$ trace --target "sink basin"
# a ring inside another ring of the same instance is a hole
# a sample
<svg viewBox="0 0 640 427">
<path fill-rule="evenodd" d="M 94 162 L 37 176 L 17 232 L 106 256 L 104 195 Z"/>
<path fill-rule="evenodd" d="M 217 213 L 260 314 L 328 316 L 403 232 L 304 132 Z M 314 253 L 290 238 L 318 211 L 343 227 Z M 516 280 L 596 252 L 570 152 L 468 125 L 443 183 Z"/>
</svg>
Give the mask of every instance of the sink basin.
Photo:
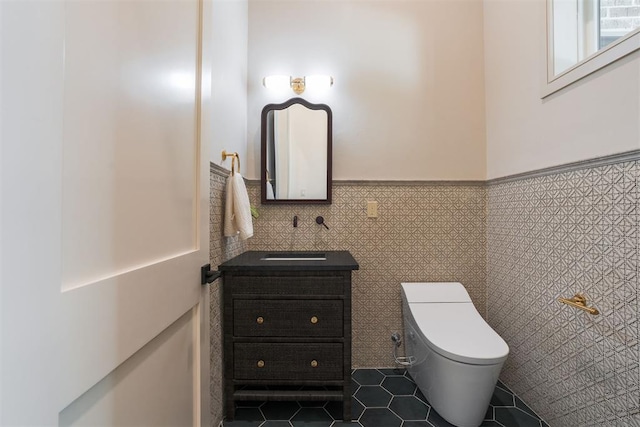
<svg viewBox="0 0 640 427">
<path fill-rule="evenodd" d="M 325 261 L 326 257 L 324 253 L 273 253 L 269 254 L 260 259 L 266 261 Z"/>
</svg>

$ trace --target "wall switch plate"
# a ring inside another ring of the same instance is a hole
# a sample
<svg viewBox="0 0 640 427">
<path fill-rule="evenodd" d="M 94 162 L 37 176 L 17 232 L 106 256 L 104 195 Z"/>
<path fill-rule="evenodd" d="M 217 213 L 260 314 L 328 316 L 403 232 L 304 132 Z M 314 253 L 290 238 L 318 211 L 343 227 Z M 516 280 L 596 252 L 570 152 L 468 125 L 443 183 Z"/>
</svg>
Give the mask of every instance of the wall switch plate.
<svg viewBox="0 0 640 427">
<path fill-rule="evenodd" d="M 378 209 L 378 205 L 377 201 L 368 201 L 367 204 L 367 217 L 372 218 L 376 218 L 378 215 L 377 211 Z"/>
</svg>

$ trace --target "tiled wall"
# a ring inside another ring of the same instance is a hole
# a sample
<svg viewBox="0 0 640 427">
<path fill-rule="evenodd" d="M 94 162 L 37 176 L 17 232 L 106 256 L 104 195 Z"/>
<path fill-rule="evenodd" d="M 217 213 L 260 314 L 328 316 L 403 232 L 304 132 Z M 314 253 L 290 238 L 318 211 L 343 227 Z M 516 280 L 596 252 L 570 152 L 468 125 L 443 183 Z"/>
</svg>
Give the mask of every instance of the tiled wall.
<svg viewBox="0 0 640 427">
<path fill-rule="evenodd" d="M 459 281 L 465 284 L 481 314 L 487 309 L 490 324 L 509 342 L 511 352 L 501 378 L 554 427 L 591 426 L 640 426 L 640 362 L 638 304 L 640 165 L 633 161 L 532 178 L 480 185 L 454 185 L 427 183 L 334 183 L 333 205 L 307 206 L 261 206 L 258 183 L 247 183 L 252 204 L 258 207 L 261 216 L 254 222 L 255 236 L 247 242 L 222 238 L 224 186 L 228 172 L 212 166 L 211 183 L 211 256 L 213 266 L 246 250 L 350 250 L 362 267 L 353 274 L 353 367 L 392 367 L 389 332 L 402 329 L 399 283 L 403 281 Z M 211 337 L 212 417 L 215 422 L 221 418 L 221 347 L 219 286 L 211 286 Z M 570 297 L 581 291 L 602 314 L 595 317 L 556 302 L 558 297 Z M 366 218 L 366 201 L 378 200 L 379 218 Z M 316 215 L 324 216 L 330 231 L 315 224 Z M 299 215 L 299 228 L 292 228 L 293 215 Z"/>
<path fill-rule="evenodd" d="M 255 181 L 248 186 L 252 205 L 258 207 L 260 215 L 254 222 L 254 237 L 248 241 L 251 250 L 349 250 L 360 264 L 360 270 L 353 273 L 353 367 L 394 367 L 390 335 L 391 331 L 402 331 L 400 283 L 404 281 L 459 281 L 465 285 L 480 312 L 485 313 L 486 244 L 485 239 L 486 209 L 486 191 L 483 185 L 468 184 L 402 183 L 334 183 L 332 205 L 268 206 L 260 205 L 260 189 Z M 366 218 L 366 204 L 370 199 L 378 202 L 378 218 Z M 322 214 L 330 230 L 316 224 L 315 217 Z M 293 228 L 293 215 L 299 216 L 299 227 Z"/>
<path fill-rule="evenodd" d="M 230 238 L 223 238 L 223 231 L 224 205 L 226 180 L 229 172 L 212 164 L 210 175 L 210 257 L 212 268 L 216 269 L 217 265 L 247 250 L 247 242 L 240 241 L 238 237 Z M 223 404 L 222 372 L 223 356 L 222 352 L 221 307 L 221 284 L 219 280 L 210 285 L 210 343 L 211 347 L 210 360 L 210 371 L 211 381 L 210 385 L 211 399 L 211 412 L 212 426 L 218 426 L 222 418 Z"/>
<path fill-rule="evenodd" d="M 640 426 L 640 373 L 638 295 L 639 236 L 640 166 L 637 162 L 626 162 L 539 177 L 488 185 L 487 309 L 490 324 L 509 344 L 511 351 L 501 378 L 510 387 L 553 427 L 614 426 Z M 571 297 L 577 292 L 584 292 L 590 304 L 600 309 L 601 315 L 593 316 L 558 302 L 559 297 Z"/>
<path fill-rule="evenodd" d="M 254 237 L 245 242 L 222 237 L 225 188 L 228 171 L 212 164 L 211 169 L 210 254 L 212 267 L 247 250 L 350 250 L 361 266 L 353 275 L 353 367 L 394 367 L 390 337 L 392 331 L 402 331 L 400 285 L 401 281 L 460 281 L 466 286 L 480 312 L 485 315 L 485 259 L 486 191 L 482 185 L 473 184 L 461 185 L 429 183 L 406 183 L 402 184 L 374 183 L 358 184 L 334 183 L 333 204 L 316 206 L 264 206 L 260 204 L 260 190 L 257 182 L 248 182 L 251 205 L 258 207 L 260 217 L 254 221 Z M 217 426 L 222 416 L 222 350 L 220 286 L 217 282 L 211 285 L 211 406 L 213 425 Z M 379 218 L 366 218 L 366 203 L 369 199 L 378 201 Z M 330 229 L 326 230 L 314 222 L 317 215 L 323 215 Z M 299 227 L 293 228 L 293 215 L 299 216 Z"/>
</svg>

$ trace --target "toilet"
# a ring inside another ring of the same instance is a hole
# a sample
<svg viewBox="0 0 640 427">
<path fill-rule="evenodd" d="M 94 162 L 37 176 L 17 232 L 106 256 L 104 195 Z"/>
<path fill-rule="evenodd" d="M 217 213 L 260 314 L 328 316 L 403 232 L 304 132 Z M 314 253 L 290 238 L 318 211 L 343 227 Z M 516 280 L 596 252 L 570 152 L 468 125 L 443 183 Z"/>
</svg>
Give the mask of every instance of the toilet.
<svg viewBox="0 0 640 427">
<path fill-rule="evenodd" d="M 435 411 L 447 421 L 459 427 L 478 427 L 483 421 L 502 367 L 508 355 L 509 349 L 505 341 L 488 325 L 475 308 L 464 286 L 459 283 L 402 283 L 403 314 L 405 335 L 405 352 L 409 362 L 408 371 Z"/>
</svg>

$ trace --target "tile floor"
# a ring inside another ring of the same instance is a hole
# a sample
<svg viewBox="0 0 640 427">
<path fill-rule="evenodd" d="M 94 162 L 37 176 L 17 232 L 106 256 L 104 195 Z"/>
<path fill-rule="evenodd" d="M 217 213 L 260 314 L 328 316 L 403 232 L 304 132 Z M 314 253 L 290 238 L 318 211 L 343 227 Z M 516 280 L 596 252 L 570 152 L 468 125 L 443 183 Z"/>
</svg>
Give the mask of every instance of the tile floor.
<svg viewBox="0 0 640 427">
<path fill-rule="evenodd" d="M 239 402 L 234 422 L 224 421 L 223 427 L 336 427 L 346 425 L 361 427 L 453 427 L 432 409 L 405 369 L 356 369 L 352 375 L 353 397 L 353 423 L 342 423 L 342 402 Z M 495 390 L 482 427 L 548 427 L 524 402 L 510 392 L 506 386 L 499 382 Z"/>
</svg>

